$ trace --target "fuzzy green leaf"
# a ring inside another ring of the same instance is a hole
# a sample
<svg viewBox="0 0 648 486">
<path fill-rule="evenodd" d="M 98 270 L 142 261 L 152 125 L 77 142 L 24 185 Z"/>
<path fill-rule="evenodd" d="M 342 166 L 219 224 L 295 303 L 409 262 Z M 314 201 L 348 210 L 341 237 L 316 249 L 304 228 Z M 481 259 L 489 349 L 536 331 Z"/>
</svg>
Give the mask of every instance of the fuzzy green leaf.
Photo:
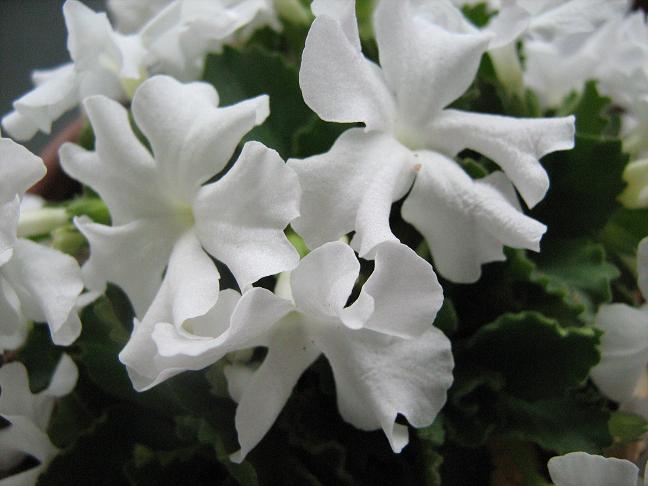
<svg viewBox="0 0 648 486">
<path fill-rule="evenodd" d="M 583 383 L 586 379 L 590 370 L 601 358 L 597 347 L 600 340 L 600 333 L 593 328 L 563 328 L 554 320 L 535 312 L 524 312 L 517 314 L 505 314 L 494 322 L 481 328 L 467 343 L 464 358 L 477 365 L 501 374 L 505 380 L 504 391 L 521 398 L 534 400 L 564 395 L 567 390 Z"/>
</svg>

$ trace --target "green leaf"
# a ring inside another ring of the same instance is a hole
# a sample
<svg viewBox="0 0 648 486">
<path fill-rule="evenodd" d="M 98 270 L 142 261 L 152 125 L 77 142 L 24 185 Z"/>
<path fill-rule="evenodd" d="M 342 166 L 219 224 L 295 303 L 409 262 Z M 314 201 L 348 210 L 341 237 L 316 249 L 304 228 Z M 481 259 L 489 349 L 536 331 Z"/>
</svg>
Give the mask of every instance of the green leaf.
<svg viewBox="0 0 648 486">
<path fill-rule="evenodd" d="M 448 396 L 448 404 L 444 410 L 444 423 L 449 442 L 466 447 L 477 447 L 484 444 L 495 430 L 497 425 L 497 415 L 494 407 L 505 385 L 504 377 L 499 373 L 478 367 L 466 366 L 465 360 L 461 359 L 454 373 L 454 381 Z"/>
<path fill-rule="evenodd" d="M 603 229 L 601 236 L 601 240 L 607 249 L 614 254 L 633 272 L 636 278 L 636 252 L 640 241 L 644 238 L 648 236 L 648 209 L 629 209 L 621 208 L 614 213 Z"/>
<path fill-rule="evenodd" d="M 256 472 L 253 467 L 249 462 L 245 461 L 240 464 L 236 464 L 230 461 L 229 456 L 232 451 L 227 448 L 224 440 L 217 430 L 209 423 L 205 419 L 189 416 L 186 416 L 175 419 L 181 436 L 188 437 L 192 436 L 196 438 L 199 443 L 208 445 L 212 447 L 218 460 L 238 482 L 242 486 L 259 486 L 259 481 Z"/>
<path fill-rule="evenodd" d="M 163 449 L 168 446 L 175 446 L 175 439 L 173 423 L 152 414 L 133 407 L 118 406 L 110 409 L 89 429 L 79 436 L 73 444 L 54 458 L 45 473 L 41 475 L 37 484 L 41 486 L 61 485 L 80 485 L 91 484 L 97 486 L 109 486 L 128 485 L 129 483 L 124 473 L 124 466 L 132 456 L 136 444 L 143 444 L 155 449 Z"/>
<path fill-rule="evenodd" d="M 227 47 L 222 54 L 208 56 L 206 63 L 203 79 L 215 86 L 219 94 L 221 105 L 228 105 L 263 94 L 270 95 L 270 116 L 264 124 L 252 130 L 243 140 L 257 140 L 276 150 L 285 158 L 291 156 L 293 135 L 315 116 L 303 102 L 298 81 L 298 70 L 296 66 L 288 63 L 280 54 L 267 52 L 257 47 L 239 51 Z"/>
<path fill-rule="evenodd" d="M 596 81 L 590 81 L 585 84 L 584 90 L 579 94 L 573 93 L 567 97 L 563 105 L 556 115 L 560 116 L 564 116 L 572 114 L 576 116 L 576 129 L 578 134 L 583 134 L 595 136 L 605 136 L 606 132 L 610 125 L 611 121 L 609 114 L 605 112 L 610 108 L 611 102 L 610 98 L 602 95 L 597 91 Z"/>
<path fill-rule="evenodd" d="M 229 475 L 223 466 L 213 460 L 213 455 L 209 449 L 192 446 L 172 451 L 155 451 L 143 445 L 136 445 L 134 458 L 126 467 L 126 474 L 133 486 L 175 486 L 185 484 L 190 477 L 193 486 L 207 485 L 219 485 L 236 484 Z"/>
<path fill-rule="evenodd" d="M 36 393 L 46 389 L 50 382 L 51 378 L 63 352 L 64 348 L 54 346 L 52 343 L 48 326 L 43 324 L 34 324 L 29 334 L 25 345 L 18 351 L 17 360 L 23 363 L 27 369 L 29 378 L 29 384 L 32 392 Z"/>
<path fill-rule="evenodd" d="M 613 265 L 607 262 L 603 246 L 584 239 L 568 240 L 547 241 L 535 262 L 535 267 L 529 276 L 529 280 L 540 285 L 550 294 L 559 297 L 571 309 L 586 321 L 591 321 L 600 304 L 609 303 L 612 297 L 611 288 L 611 282 L 620 275 L 619 270 Z"/>
<path fill-rule="evenodd" d="M 92 425 L 93 420 L 93 416 L 81 400 L 78 391 L 76 391 L 58 400 L 55 407 L 48 426 L 47 433 L 50 438 L 55 445 L 60 448 L 68 447 L 81 433 Z"/>
<path fill-rule="evenodd" d="M 445 297 L 441 308 L 438 313 L 434 322 L 434 326 L 438 328 L 448 336 L 452 336 L 457 331 L 458 325 L 458 317 L 454 306 L 449 297 Z"/>
<path fill-rule="evenodd" d="M 555 321 L 535 312 L 524 312 L 517 314 L 505 314 L 494 322 L 483 327 L 468 341 L 462 357 L 477 365 L 501 374 L 505 380 L 504 391 L 521 398 L 534 400 L 564 395 L 568 390 L 581 384 L 586 380 L 590 370 L 601 359 L 597 347 L 600 340 L 600 332 L 592 328 L 563 328 Z"/>
<path fill-rule="evenodd" d="M 502 397 L 498 405 L 498 410 L 502 418 L 503 425 L 497 431 L 506 436 L 534 442 L 543 448 L 561 454 L 577 451 L 599 454 L 613 442 L 608 430 L 609 412 L 605 409 L 600 396 L 592 397 L 580 392 L 573 392 L 563 397 L 546 399 L 531 402 L 507 395 Z"/>
<path fill-rule="evenodd" d="M 596 234 L 606 223 L 612 214 L 620 207 L 617 197 L 623 189 L 622 173 L 628 161 L 628 156 L 622 152 L 622 143 L 618 140 L 608 140 L 588 135 L 577 134 L 574 150 L 554 153 L 544 158 L 543 163 L 549 175 L 551 186 L 545 199 L 531 213 L 537 219 L 548 225 L 549 231 L 547 236 L 571 237 Z"/>
<path fill-rule="evenodd" d="M 354 127 L 354 124 L 331 123 L 323 121 L 317 117 L 313 117 L 309 122 L 298 129 L 294 135 L 292 147 L 292 157 L 299 158 L 303 158 L 323 153 L 328 151 L 339 136 L 348 129 Z"/>
<path fill-rule="evenodd" d="M 644 434 L 648 433 L 648 421 L 642 417 L 632 413 L 621 411 L 615 411 L 611 416 L 608 424 L 610 435 L 622 443 L 632 442 L 640 439 Z"/>
</svg>

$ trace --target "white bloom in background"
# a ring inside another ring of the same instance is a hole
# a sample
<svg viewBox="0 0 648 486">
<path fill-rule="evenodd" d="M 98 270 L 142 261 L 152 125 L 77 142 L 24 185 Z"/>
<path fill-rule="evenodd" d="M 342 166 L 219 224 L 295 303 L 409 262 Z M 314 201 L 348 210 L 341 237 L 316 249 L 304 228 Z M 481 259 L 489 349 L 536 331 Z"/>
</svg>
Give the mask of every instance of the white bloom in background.
<svg viewBox="0 0 648 486">
<path fill-rule="evenodd" d="M 500 2 L 488 2 L 489 8 L 500 10 L 481 31 L 494 34 L 489 46 L 489 52 L 497 77 L 517 95 L 522 95 L 524 89 L 522 65 L 518 56 L 516 43 L 520 40 L 527 42 L 536 41 L 553 44 L 557 42 L 570 43 L 573 39 L 593 32 L 606 21 L 624 14 L 628 11 L 630 2 L 626 0 L 504 0 Z M 477 31 L 448 0 L 437 0 L 430 2 L 423 0 L 415 0 L 421 13 L 433 21 L 452 31 L 469 33 Z M 471 3 L 453 1 L 454 4 Z M 552 72 L 557 70 L 552 65 Z M 563 51 L 564 56 L 569 55 Z"/>
<path fill-rule="evenodd" d="M 629 486 L 648 485 L 648 480 L 640 480 L 639 475 L 639 468 L 630 461 L 616 458 L 609 458 L 597 455 L 592 455 L 582 452 L 575 452 L 551 458 L 548 463 L 548 467 L 551 478 L 556 486 Z"/>
<path fill-rule="evenodd" d="M 623 409 L 648 417 L 648 308 L 645 303 L 640 309 L 623 304 L 610 304 L 601 306 L 595 318 L 595 325 L 604 332 L 601 342 L 601 360 L 591 371 L 591 378 L 604 395 L 621 404 Z M 648 295 L 648 237 L 640 242 L 637 254 L 638 286 L 644 296 Z"/>
<path fill-rule="evenodd" d="M 233 458 L 239 462 L 259 442 L 275 421 L 302 373 L 323 353 L 331 364 L 335 377 L 339 409 L 344 419 L 364 431 L 383 428 L 395 452 L 407 444 L 407 428 L 394 423 L 398 413 L 405 415 L 413 426 L 422 427 L 431 423 L 443 404 L 451 381 L 453 363 L 449 340 L 432 324 L 442 301 L 442 292 L 431 266 L 406 246 L 391 241 L 380 245 L 377 251 L 375 269 L 353 304 L 346 306 L 361 268 L 352 249 L 344 243 L 333 242 L 316 249 L 302 260 L 298 268 L 291 272 L 292 301 L 280 298 L 263 289 L 254 288 L 241 295 L 231 290 L 222 291 L 216 306 L 206 315 L 174 326 L 169 308 L 163 303 L 171 298 L 172 288 L 165 284 L 142 322 L 136 322 L 132 338 L 120 355 L 137 390 L 147 389 L 182 371 L 201 369 L 214 363 L 230 352 L 260 346 L 268 347 L 268 355 L 255 373 L 239 364 L 226 370 L 232 396 L 240 403 L 235 417 L 241 449 Z M 173 257 L 169 269 L 173 279 L 184 270 Z"/>
<path fill-rule="evenodd" d="M 489 41 L 490 35 L 452 33 L 413 12 L 409 1 L 383 0 L 375 13 L 375 31 L 380 53 L 380 68 L 362 55 L 353 8 L 325 11 L 323 2 L 313 2 L 314 13 L 322 10 L 310 29 L 302 59 L 300 82 L 305 101 L 323 120 L 339 122 L 362 122 L 367 126 L 346 131 L 327 154 L 288 162 L 298 172 L 304 193 L 299 218 L 292 224 L 311 248 L 355 230 L 352 246 L 364 257 L 379 243 L 396 239 L 388 226 L 391 204 L 409 192 L 402 209 L 403 218 L 414 225 L 426 238 L 439 273 L 455 282 L 476 282 L 483 263 L 504 259 L 503 246 L 536 250 L 547 227 L 521 213 L 513 183 L 530 208 L 543 199 L 550 182 L 538 159 L 548 153 L 573 147 L 574 117 L 550 119 L 521 119 L 467 112 L 445 108 L 470 86 Z M 453 158 L 464 149 L 472 149 L 492 159 L 503 169 L 477 181 L 470 178 Z"/>
<path fill-rule="evenodd" d="M 632 112 L 638 99 L 648 94 L 648 66 L 648 27 L 643 13 L 639 11 L 625 16 L 621 9 L 617 14 L 612 16 L 601 26 L 587 35 L 564 38 L 549 41 L 545 39 L 531 40 L 525 43 L 525 84 L 535 91 L 544 107 L 556 107 L 571 91 L 581 89 L 586 80 L 597 79 L 599 89 L 606 95 L 610 96 L 615 103 Z"/>
<path fill-rule="evenodd" d="M 22 344 L 27 332 L 27 321 L 48 322 L 54 344 L 69 345 L 77 338 L 81 330 L 81 324 L 75 311 L 75 303 L 83 288 L 79 266 L 74 259 L 55 250 L 26 239 L 17 238 L 18 223 L 20 212 L 20 202 L 25 191 L 45 174 L 45 167 L 40 159 L 23 147 L 8 139 L 0 138 L 0 350 L 15 349 Z"/>
<path fill-rule="evenodd" d="M 2 124 L 9 134 L 20 141 L 30 139 L 39 131 L 50 133 L 52 123 L 66 112 L 78 106 L 84 98 L 94 95 L 103 95 L 115 100 L 128 101 L 142 81 L 155 74 L 169 74 L 181 80 L 195 80 L 202 74 L 204 59 L 207 53 L 218 50 L 244 28 L 254 29 L 262 25 L 276 25 L 273 11 L 267 0 L 242 0 L 235 2 L 207 0 L 187 0 L 143 2 L 121 2 L 111 4 L 119 19 L 124 19 L 127 26 L 141 19 L 147 18 L 133 33 L 125 34 L 114 29 L 105 13 L 94 12 L 77 0 L 67 0 L 63 8 L 68 34 L 68 48 L 72 62 L 48 71 L 37 71 L 32 75 L 36 88 L 14 102 L 14 111 L 3 117 Z"/>
<path fill-rule="evenodd" d="M 3 365 L 0 369 L 0 417 L 10 422 L 7 427 L 0 429 L 0 475 L 18 465 L 26 456 L 30 456 L 39 462 L 38 466 L 0 480 L 0 486 L 30 486 L 36 483 L 38 476 L 59 451 L 50 441 L 46 432 L 55 402 L 59 398 L 70 393 L 76 385 L 78 374 L 77 367 L 68 355 L 63 354 L 55 370 L 48 388 L 36 394 L 30 392 L 27 371 L 22 363 L 14 362 Z"/>
<path fill-rule="evenodd" d="M 115 25 L 120 32 L 127 33 L 134 33 L 141 29 L 145 24 L 159 13 L 175 0 L 108 0 L 107 5 L 108 11 L 114 19 Z"/>
<path fill-rule="evenodd" d="M 93 188 L 108 206 L 113 226 L 98 225 L 85 218 L 76 219 L 76 225 L 90 242 L 91 255 L 83 268 L 86 285 L 93 290 L 102 290 L 107 282 L 114 282 L 127 293 L 140 319 L 145 313 L 161 284 L 164 271 L 172 255 L 187 262 L 173 293 L 174 323 L 204 314 L 216 303 L 219 290 L 219 274 L 211 256 L 225 263 L 243 290 L 262 277 L 294 268 L 300 259 L 282 231 L 298 215 L 299 185 L 296 175 L 275 152 L 256 142 L 247 142 L 234 166 L 216 182 L 206 183 L 225 169 L 242 137 L 255 126 L 263 122 L 270 112 L 266 95 L 225 107 L 218 107 L 218 95 L 211 85 L 204 83 L 182 84 L 167 76 L 156 76 L 143 83 L 136 93 L 132 105 L 133 117 L 150 144 L 153 154 L 138 140 L 130 125 L 126 108 L 104 97 L 93 97 L 85 100 L 85 107 L 96 136 L 96 151 L 90 152 L 71 144 L 64 145 L 60 151 L 62 166 L 69 175 Z"/>
</svg>

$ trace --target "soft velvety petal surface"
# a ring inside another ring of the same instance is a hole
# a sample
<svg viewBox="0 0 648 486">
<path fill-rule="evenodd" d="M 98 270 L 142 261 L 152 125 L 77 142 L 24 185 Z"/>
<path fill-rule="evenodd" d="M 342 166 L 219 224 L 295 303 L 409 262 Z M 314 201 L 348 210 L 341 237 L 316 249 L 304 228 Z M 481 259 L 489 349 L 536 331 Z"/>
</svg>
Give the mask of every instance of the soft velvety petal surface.
<svg viewBox="0 0 648 486">
<path fill-rule="evenodd" d="M 95 152 L 89 152 L 75 145 L 69 144 L 63 145 L 60 151 L 61 163 L 64 169 L 70 176 L 91 187 L 98 193 L 108 206 L 114 225 L 121 225 L 138 218 L 158 216 L 170 212 L 173 203 L 158 184 L 155 164 L 151 155 L 134 134 L 129 122 L 128 113 L 120 104 L 103 97 L 92 97 L 83 102 L 96 137 Z"/>
<path fill-rule="evenodd" d="M 526 216 L 520 211 L 513 188 L 502 173 L 496 172 L 480 180 L 473 180 L 454 162 L 437 153 L 431 152 L 420 152 L 421 168 L 413 187 L 402 208 L 402 216 L 422 233 L 428 243 L 436 268 L 441 275 L 455 282 L 472 283 L 480 277 L 482 264 L 493 261 L 504 260 L 503 245 L 539 251 L 539 240 L 546 230 L 546 226 Z"/>
<path fill-rule="evenodd" d="M 396 96 L 398 108 L 400 130 L 407 131 L 412 130 L 417 131 L 420 126 L 428 123 L 438 112 L 465 92 L 475 77 L 480 60 L 488 45 L 490 36 L 482 34 L 464 34 L 454 33 L 432 23 L 423 16 L 415 15 L 415 10 L 410 4 L 410 0 L 383 0 L 378 6 L 375 13 L 375 32 L 379 48 L 380 62 L 389 86 Z"/>
<path fill-rule="evenodd" d="M 363 286 L 357 301 L 343 312 L 342 319 L 345 324 L 353 329 L 362 327 L 386 334 L 407 338 L 418 337 L 430 328 L 443 302 L 443 293 L 431 265 L 405 245 L 393 242 L 386 242 L 378 246 L 375 259 L 375 269 Z M 364 309 L 372 311 L 367 313 Z"/>
<path fill-rule="evenodd" d="M 576 452 L 552 458 L 548 463 L 548 467 L 551 478 L 556 486 L 636 486 L 639 470 L 632 462 L 621 459 L 592 455 L 582 452 Z"/>
<path fill-rule="evenodd" d="M 57 338 L 61 329 L 68 321 L 70 314 L 76 312 L 75 305 L 78 297 L 84 288 L 79 267 L 75 259 L 53 249 L 25 239 L 19 239 L 16 243 L 12 259 L 1 268 L 2 275 L 9 282 L 19 299 L 25 317 L 35 321 L 48 323 L 55 344 L 68 346 L 72 342 L 68 339 L 61 342 Z M 71 334 L 65 334 L 66 338 L 77 339 L 80 328 Z"/>
<path fill-rule="evenodd" d="M 30 152 L 24 147 L 9 139 L 4 138 L 0 138 L 0 204 L 8 203 L 13 201 L 17 194 L 21 196 L 24 192 L 45 175 L 46 171 L 45 167 L 41 159 Z"/>
<path fill-rule="evenodd" d="M 591 376 L 594 382 L 606 396 L 618 402 L 623 402 L 630 399 L 641 377 L 645 373 L 648 362 L 648 311 L 644 309 L 636 309 L 624 304 L 602 305 L 596 317 L 596 326 L 604 332 L 601 342 L 601 362 L 591 370 Z"/>
<path fill-rule="evenodd" d="M 32 456 L 42 462 L 46 462 L 52 458 L 58 451 L 49 439 L 45 431 L 40 428 L 25 416 L 19 415 L 5 417 L 11 424 L 7 427 L 0 430 L 0 452 L 5 453 L 5 451 L 18 451 Z M 19 482 L 15 484 L 26 484 Z"/>
<path fill-rule="evenodd" d="M 183 200 L 190 200 L 196 193 L 200 186 L 223 169 L 233 154 L 242 137 L 256 125 L 261 124 L 269 114 L 268 97 L 264 95 L 224 108 L 218 108 L 218 96 L 213 86 L 206 83 L 195 83 L 183 84 L 167 76 L 156 76 L 143 83 L 137 91 L 133 101 L 133 113 L 138 126 L 143 132 L 151 144 L 158 168 L 169 189 Z"/>
<path fill-rule="evenodd" d="M 142 391 L 150 388 L 171 377 L 184 371 L 202 369 L 216 362 L 229 352 L 250 348 L 265 343 L 264 333 L 292 309 L 290 302 L 278 298 L 265 289 L 255 288 L 240 296 L 235 290 L 222 291 L 214 307 L 206 315 L 184 322 L 182 329 L 170 324 L 165 300 L 170 298 L 168 287 L 164 286 L 143 321 L 137 322 L 130 340 L 120 355 L 120 360 L 126 365 L 135 389 Z"/>
<path fill-rule="evenodd" d="M 347 37 L 348 21 L 342 24 L 326 14 L 316 18 L 309 31 L 302 57 L 299 79 L 304 99 L 307 105 L 324 120 L 336 122 L 364 122 L 368 129 L 389 130 L 393 123 L 394 111 L 393 96 L 385 84 L 384 78 L 379 68 L 363 56 L 358 47 L 359 40 L 352 41 Z"/>
<path fill-rule="evenodd" d="M 238 404 L 235 417 L 235 423 L 238 434 L 238 439 L 241 449 L 230 457 L 235 462 L 241 462 L 250 450 L 252 450 L 270 429 L 290 396 L 300 376 L 315 360 L 321 352 L 312 346 L 311 342 L 298 322 L 287 320 L 280 323 L 278 328 L 269 339 L 267 356 L 248 382 Z"/>
<path fill-rule="evenodd" d="M 340 25 L 348 40 L 355 48 L 359 52 L 361 49 L 360 39 L 356 15 L 355 0 L 314 0 L 311 4 L 311 10 L 316 17 L 325 16 L 337 21 Z"/>
<path fill-rule="evenodd" d="M 534 207 L 544 196 L 550 185 L 546 172 L 539 162 L 540 158 L 551 152 L 573 148 L 575 129 L 573 116 L 561 118 L 545 119 L 519 119 L 501 116 L 472 113 L 455 110 L 445 110 L 430 127 L 430 143 L 452 157 L 465 148 L 477 151 L 490 158 L 501 167 L 514 184 L 529 207 Z"/>
<path fill-rule="evenodd" d="M 2 124 L 9 134 L 19 140 L 30 140 L 39 130 L 49 135 L 52 123 L 69 110 L 79 104 L 79 79 L 72 64 L 67 64 L 54 70 L 54 75 L 14 102 L 14 111 L 3 118 Z"/>
<path fill-rule="evenodd" d="M 287 164 L 298 173 L 302 189 L 300 216 L 291 224 L 311 249 L 330 241 L 335 241 L 345 234 L 356 229 L 356 217 L 367 193 L 371 198 L 364 205 L 363 214 L 374 214 L 379 220 L 382 215 L 381 232 L 375 240 L 380 240 L 389 221 L 384 221 L 386 201 L 379 196 L 391 197 L 389 204 L 404 195 L 411 184 L 415 162 L 412 153 L 388 135 L 372 132 L 366 133 L 360 128 L 346 130 L 338 139 L 329 152 L 301 160 L 293 159 Z M 384 171 L 385 176 L 394 172 L 388 166 L 396 166 L 395 172 L 402 175 L 395 189 L 390 186 L 395 181 L 376 179 Z M 368 242 L 371 235 L 371 220 L 364 219 Z M 377 199 L 381 202 L 383 211 L 376 211 L 370 204 Z"/>
<path fill-rule="evenodd" d="M 226 264 L 243 290 L 260 278 L 294 268 L 298 264 L 299 256 L 284 234 L 284 229 L 298 214 L 300 191 L 297 175 L 284 162 L 276 152 L 257 142 L 247 142 L 234 166 L 219 180 L 201 188 L 194 204 L 196 231 L 202 244 L 209 253 Z"/>
<path fill-rule="evenodd" d="M 13 255 L 13 249 L 17 236 L 18 223 L 20 212 L 20 199 L 17 194 L 13 200 L 0 205 L 0 266 L 4 265 Z"/>
<path fill-rule="evenodd" d="M 353 250 L 347 244 L 340 242 L 330 242 L 316 249 L 303 258 L 298 266 L 291 274 L 291 286 L 293 298 L 298 309 L 309 316 L 316 316 L 323 319 L 337 317 L 342 311 L 352 291 L 359 274 L 360 266 Z"/>
<path fill-rule="evenodd" d="M 395 423 L 398 414 L 402 414 L 416 428 L 430 425 L 446 401 L 446 394 L 452 382 L 453 359 L 449 341 L 441 331 L 433 327 L 416 339 L 401 339 L 366 330 L 351 330 L 344 327 L 319 327 L 314 333 L 316 345 L 325 354 L 331 365 L 335 380 L 338 406 L 343 419 L 362 430 L 383 429 L 394 451 L 399 453 L 408 442 L 407 427 Z"/>
<path fill-rule="evenodd" d="M 75 218 L 75 224 L 88 240 L 90 245 L 90 257 L 83 267 L 84 280 L 89 289 L 102 290 L 107 282 L 115 283 L 126 292 L 138 316 L 143 316 L 151 303 L 162 282 L 162 275 L 177 239 L 183 232 L 183 227 L 175 227 L 163 218 L 136 221 L 120 226 L 110 227 L 94 223 L 88 218 Z"/>
<path fill-rule="evenodd" d="M 26 319 L 23 315 L 18 297 L 9 283 L 2 276 L 0 271 L 0 351 L 16 349 L 22 345 L 26 336 L 28 331 Z"/>
</svg>

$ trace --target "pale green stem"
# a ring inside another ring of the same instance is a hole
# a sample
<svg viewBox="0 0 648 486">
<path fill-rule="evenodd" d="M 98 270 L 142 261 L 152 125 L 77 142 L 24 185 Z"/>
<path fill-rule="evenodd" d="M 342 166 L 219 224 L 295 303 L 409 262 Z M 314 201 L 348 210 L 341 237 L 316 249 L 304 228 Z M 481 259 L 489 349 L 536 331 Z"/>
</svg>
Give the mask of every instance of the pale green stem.
<svg viewBox="0 0 648 486">
<path fill-rule="evenodd" d="M 524 93 L 523 71 L 517 51 L 515 43 L 513 42 L 501 47 L 492 49 L 489 52 L 495 71 L 497 77 L 502 83 L 512 94 L 522 98 Z"/>
<path fill-rule="evenodd" d="M 34 210 L 28 211 L 20 213 L 17 234 L 20 237 L 33 237 L 48 234 L 53 230 L 68 223 L 69 219 L 67 211 L 63 208 L 42 208 Z"/>
</svg>

